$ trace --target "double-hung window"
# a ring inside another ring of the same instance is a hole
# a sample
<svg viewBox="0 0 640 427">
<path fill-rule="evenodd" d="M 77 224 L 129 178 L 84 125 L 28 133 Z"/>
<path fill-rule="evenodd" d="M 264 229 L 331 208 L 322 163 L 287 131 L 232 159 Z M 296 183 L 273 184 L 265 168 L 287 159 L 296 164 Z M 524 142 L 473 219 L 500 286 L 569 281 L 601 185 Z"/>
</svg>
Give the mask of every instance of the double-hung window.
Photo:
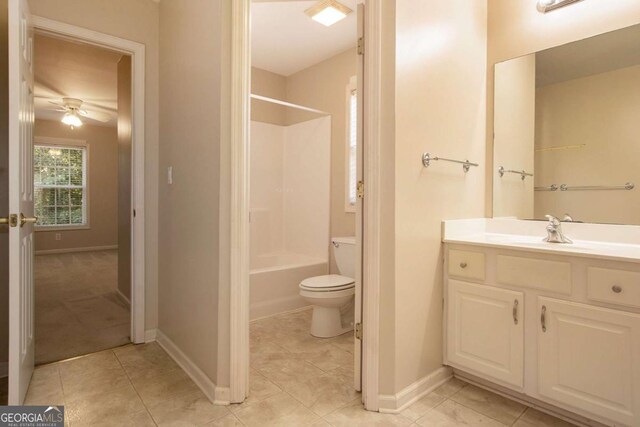
<svg viewBox="0 0 640 427">
<path fill-rule="evenodd" d="M 358 113 L 356 77 L 352 77 L 347 89 L 347 146 L 346 154 L 347 158 L 346 167 L 346 182 L 347 186 L 346 191 L 346 212 L 355 212 L 355 208 L 357 200 L 357 141 L 358 137 L 357 132 L 357 117 Z"/>
<path fill-rule="evenodd" d="M 41 144 L 37 142 L 34 146 L 34 177 L 35 213 L 38 218 L 36 225 L 39 229 L 56 228 L 73 228 L 87 226 L 87 148 L 83 145 L 73 146 Z"/>
</svg>

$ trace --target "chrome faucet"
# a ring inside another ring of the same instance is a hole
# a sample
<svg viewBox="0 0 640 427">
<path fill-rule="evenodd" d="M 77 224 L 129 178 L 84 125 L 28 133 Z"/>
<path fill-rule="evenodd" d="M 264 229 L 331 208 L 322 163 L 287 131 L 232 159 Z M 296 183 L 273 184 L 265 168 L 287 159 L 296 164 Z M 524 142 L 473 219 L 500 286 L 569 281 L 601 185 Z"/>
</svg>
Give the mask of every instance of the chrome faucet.
<svg viewBox="0 0 640 427">
<path fill-rule="evenodd" d="M 567 213 L 565 213 L 563 218 L 561 222 L 575 222 L 575 221 L 571 215 Z"/>
<path fill-rule="evenodd" d="M 574 243 L 562 233 L 561 221 L 557 218 L 551 215 L 546 215 L 546 217 L 549 221 L 549 222 L 546 228 L 548 235 L 544 240 L 545 242 L 554 243 L 570 244 Z"/>
</svg>

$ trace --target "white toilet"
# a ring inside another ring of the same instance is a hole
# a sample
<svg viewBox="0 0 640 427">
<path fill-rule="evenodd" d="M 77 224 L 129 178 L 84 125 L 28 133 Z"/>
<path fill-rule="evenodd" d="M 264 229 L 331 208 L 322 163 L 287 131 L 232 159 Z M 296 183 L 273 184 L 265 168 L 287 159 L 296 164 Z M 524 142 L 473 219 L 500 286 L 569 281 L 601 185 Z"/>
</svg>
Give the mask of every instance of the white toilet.
<svg viewBox="0 0 640 427">
<path fill-rule="evenodd" d="M 353 330 L 353 307 L 355 291 L 355 237 L 338 237 L 332 239 L 332 246 L 338 270 L 342 275 L 333 274 L 308 278 L 299 283 L 300 294 L 305 300 L 313 305 L 313 312 L 311 326 L 311 336 L 326 338 L 334 337 Z"/>
</svg>

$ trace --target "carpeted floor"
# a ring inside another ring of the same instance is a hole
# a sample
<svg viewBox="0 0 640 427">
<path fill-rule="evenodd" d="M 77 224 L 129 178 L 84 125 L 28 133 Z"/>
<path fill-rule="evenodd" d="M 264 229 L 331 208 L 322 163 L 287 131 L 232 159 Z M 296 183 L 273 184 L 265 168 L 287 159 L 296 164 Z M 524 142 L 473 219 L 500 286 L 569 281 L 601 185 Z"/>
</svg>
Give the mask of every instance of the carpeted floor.
<svg viewBox="0 0 640 427">
<path fill-rule="evenodd" d="M 35 353 L 36 365 L 66 359 L 130 343 L 130 309 L 128 305 L 117 292 L 117 250 L 35 256 Z"/>
</svg>

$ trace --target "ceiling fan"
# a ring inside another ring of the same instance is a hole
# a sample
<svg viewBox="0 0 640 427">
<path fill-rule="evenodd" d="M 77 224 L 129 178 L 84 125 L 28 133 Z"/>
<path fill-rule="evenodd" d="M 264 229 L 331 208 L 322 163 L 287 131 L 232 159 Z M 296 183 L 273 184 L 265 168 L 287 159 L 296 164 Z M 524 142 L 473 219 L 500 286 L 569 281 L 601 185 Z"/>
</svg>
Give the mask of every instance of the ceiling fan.
<svg viewBox="0 0 640 427">
<path fill-rule="evenodd" d="M 82 118 L 98 121 L 104 123 L 111 121 L 113 118 L 112 114 L 92 109 L 82 109 L 83 101 L 80 99 L 68 97 L 63 97 L 61 103 L 53 101 L 50 98 L 38 97 L 37 101 L 41 103 L 45 101 L 57 107 L 55 109 L 51 107 L 45 108 L 43 109 L 56 111 L 65 113 L 62 119 L 62 123 L 69 125 L 73 129 L 82 126 L 83 124 Z"/>
</svg>

